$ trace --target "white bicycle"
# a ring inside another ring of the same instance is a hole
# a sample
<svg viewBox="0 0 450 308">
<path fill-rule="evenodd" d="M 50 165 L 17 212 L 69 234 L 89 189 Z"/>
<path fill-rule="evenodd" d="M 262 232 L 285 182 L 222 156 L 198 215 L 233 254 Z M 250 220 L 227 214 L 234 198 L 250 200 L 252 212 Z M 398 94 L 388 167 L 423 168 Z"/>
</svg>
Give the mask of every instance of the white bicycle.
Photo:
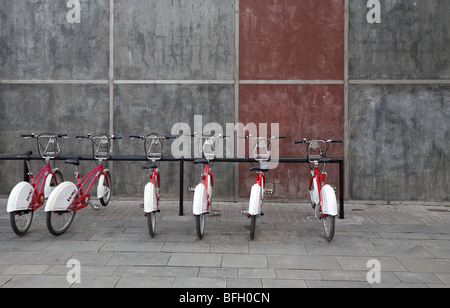
<svg viewBox="0 0 450 308">
<path fill-rule="evenodd" d="M 147 218 L 149 231 L 150 236 L 153 238 L 155 234 L 156 222 L 156 213 L 161 211 L 159 210 L 160 188 L 160 175 L 158 166 L 155 163 L 162 158 L 163 146 L 163 141 L 167 139 L 173 139 L 177 136 L 155 134 L 157 133 L 152 133 L 145 136 L 139 136 L 131 135 L 130 139 L 144 139 L 144 149 L 146 157 L 149 162 L 143 165 L 142 168 L 150 170 L 148 182 L 145 186 L 144 193 L 144 202 L 141 206 Z"/>
<path fill-rule="evenodd" d="M 193 214 L 195 218 L 197 235 L 199 239 L 202 239 L 204 234 L 205 228 L 206 214 L 220 215 L 220 211 L 212 211 L 213 179 L 209 162 L 214 159 L 216 154 L 216 145 L 218 138 L 228 138 L 222 135 L 204 136 L 199 137 L 195 134 L 192 136 L 198 138 L 200 152 L 202 153 L 202 158 L 194 159 L 193 164 L 204 164 L 204 168 L 201 177 L 201 182 L 194 188 L 189 189 L 190 192 L 194 192 L 193 205 Z M 202 139 L 206 139 L 200 149 Z"/>
<path fill-rule="evenodd" d="M 247 215 L 251 219 L 250 234 L 250 239 L 253 240 L 254 238 L 256 226 L 256 217 L 265 215 L 262 209 L 263 200 L 265 194 L 269 195 L 273 195 L 273 189 L 265 189 L 265 182 L 266 182 L 264 173 L 269 170 L 269 163 L 271 156 L 271 141 L 274 139 L 278 139 L 285 138 L 285 136 L 261 137 L 253 137 L 250 135 L 241 138 L 251 139 L 251 149 L 254 159 L 260 163 L 256 166 L 253 166 L 248 170 L 257 172 L 255 182 L 251 189 L 248 210 L 243 210 L 241 214 Z"/>
</svg>

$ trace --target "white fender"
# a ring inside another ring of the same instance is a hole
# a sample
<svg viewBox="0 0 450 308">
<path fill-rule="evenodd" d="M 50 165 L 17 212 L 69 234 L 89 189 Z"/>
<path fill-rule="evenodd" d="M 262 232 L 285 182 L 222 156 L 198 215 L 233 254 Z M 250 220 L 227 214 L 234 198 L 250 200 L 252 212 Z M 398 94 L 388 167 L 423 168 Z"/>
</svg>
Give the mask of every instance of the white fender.
<svg viewBox="0 0 450 308">
<path fill-rule="evenodd" d="M 211 180 L 211 176 L 209 174 L 208 176 L 208 191 L 209 199 L 212 200 L 213 188 Z"/>
<path fill-rule="evenodd" d="M 312 186 L 310 192 L 309 190 L 311 200 L 317 205 L 320 201 L 318 191 L 317 182 L 315 177 L 313 180 Z"/>
<path fill-rule="evenodd" d="M 104 184 L 106 180 L 105 178 L 106 178 L 104 174 L 103 174 L 99 176 L 97 191 L 97 196 L 99 199 L 104 197 L 109 191 L 109 188 L 106 186 Z"/>
<path fill-rule="evenodd" d="M 259 215 L 260 213 L 261 191 L 262 189 L 260 185 L 256 183 L 252 187 L 249 202 L 249 210 L 248 214 L 251 215 Z"/>
<path fill-rule="evenodd" d="M 155 185 L 151 182 L 150 182 L 145 185 L 144 196 L 144 211 L 145 213 L 149 213 L 153 212 L 157 210 L 157 201 L 155 189 Z"/>
<path fill-rule="evenodd" d="M 193 204 L 193 213 L 194 215 L 198 215 L 202 214 L 206 212 L 206 208 L 207 202 L 206 197 L 207 193 L 205 185 L 203 183 L 199 183 L 196 187 L 195 190 Z"/>
<path fill-rule="evenodd" d="M 21 210 L 26 210 L 28 207 L 33 197 L 33 188 L 31 184 L 27 182 L 23 181 L 15 186 L 12 190 L 9 196 L 7 204 L 7 212 L 11 212 Z"/>
<path fill-rule="evenodd" d="M 44 192 L 45 198 L 48 198 L 53 190 L 56 188 L 51 186 L 51 182 L 53 178 L 53 175 L 50 173 L 49 173 L 46 179 L 44 186 Z"/>
<path fill-rule="evenodd" d="M 326 184 L 321 190 L 322 207 L 322 211 L 325 215 L 326 214 L 333 216 L 337 216 L 337 205 L 336 196 L 334 190 L 330 185 Z"/>
<path fill-rule="evenodd" d="M 71 182 L 67 181 L 60 184 L 53 190 L 48 199 L 45 208 L 46 213 L 50 211 L 66 210 L 76 198 L 78 189 L 77 189 L 76 185 Z"/>
</svg>

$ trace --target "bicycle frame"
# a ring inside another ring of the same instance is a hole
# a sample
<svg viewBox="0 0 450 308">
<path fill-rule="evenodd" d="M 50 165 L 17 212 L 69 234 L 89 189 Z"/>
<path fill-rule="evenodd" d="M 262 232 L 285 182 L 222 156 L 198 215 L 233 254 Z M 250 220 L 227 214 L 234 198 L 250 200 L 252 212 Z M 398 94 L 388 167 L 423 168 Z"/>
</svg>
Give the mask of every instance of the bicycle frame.
<svg viewBox="0 0 450 308">
<path fill-rule="evenodd" d="M 309 189 L 311 192 L 314 184 L 315 182 L 317 186 L 318 197 L 318 201 L 317 203 L 319 206 L 319 210 L 321 214 L 322 218 L 326 215 L 323 213 L 322 204 L 321 190 L 325 184 L 326 173 L 321 173 L 318 167 L 318 161 L 314 161 L 314 169 L 315 170 L 311 171 L 311 175 Z"/>
<path fill-rule="evenodd" d="M 77 188 L 76 195 L 79 195 L 79 197 L 73 200 L 72 204 L 69 206 L 68 210 L 78 211 L 84 208 L 89 205 L 90 197 L 89 192 L 91 188 L 97 179 L 104 174 L 106 182 L 108 186 L 110 185 L 108 177 L 105 175 L 108 169 L 104 169 L 101 160 L 95 169 L 93 169 L 82 178 L 78 172 L 76 172 L 76 177 L 77 181 L 76 186 Z M 83 192 L 83 187 L 91 180 L 85 192 Z"/>
<path fill-rule="evenodd" d="M 48 161 L 43 167 L 34 177 L 31 171 L 29 174 L 30 179 L 30 183 L 33 188 L 33 198 L 30 202 L 28 209 L 32 210 L 36 210 L 41 207 L 44 203 L 46 195 L 46 193 L 50 193 L 44 191 L 45 184 L 49 175 L 51 175 L 55 180 L 56 185 L 58 185 L 56 177 L 51 166 Z M 39 186 L 39 190 L 37 189 Z"/>
<path fill-rule="evenodd" d="M 210 197 L 208 188 L 209 186 L 207 185 L 211 184 L 211 187 L 214 187 L 213 180 L 213 176 L 211 172 L 210 173 L 209 163 L 206 163 L 204 168 L 203 173 L 201 177 L 201 183 L 204 184 L 207 189 L 206 192 L 206 211 L 209 212 L 210 206 Z M 209 183 L 209 178 L 211 181 L 211 183 Z"/>
</svg>

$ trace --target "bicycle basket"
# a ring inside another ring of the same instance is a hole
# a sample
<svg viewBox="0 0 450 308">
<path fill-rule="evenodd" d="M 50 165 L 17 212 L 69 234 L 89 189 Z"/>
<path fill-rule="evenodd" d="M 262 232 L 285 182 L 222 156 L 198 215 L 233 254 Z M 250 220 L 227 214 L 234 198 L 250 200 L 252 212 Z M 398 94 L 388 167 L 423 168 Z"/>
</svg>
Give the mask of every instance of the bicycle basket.
<svg viewBox="0 0 450 308">
<path fill-rule="evenodd" d="M 52 159 L 59 155 L 60 149 L 57 140 L 57 136 L 53 134 L 46 133 L 39 135 L 37 138 L 37 142 L 39 155 L 44 159 Z"/>
<path fill-rule="evenodd" d="M 162 142 L 161 137 L 155 134 L 151 134 L 145 137 L 145 142 L 144 146 L 147 159 L 152 160 L 157 160 L 161 159 L 163 150 L 163 146 Z"/>
<path fill-rule="evenodd" d="M 213 160 L 216 154 L 216 142 L 217 138 L 214 136 L 210 137 L 207 137 L 203 145 L 202 150 L 204 155 L 207 160 Z"/>
<path fill-rule="evenodd" d="M 260 161 L 265 161 L 269 160 L 271 155 L 270 146 L 270 139 L 265 137 L 259 137 L 252 140 L 253 145 L 252 150 L 253 148 L 253 156 L 255 160 Z"/>
<path fill-rule="evenodd" d="M 95 159 L 108 159 L 110 156 L 110 141 L 108 137 L 109 136 L 103 135 L 92 136 L 93 155 Z"/>
<path fill-rule="evenodd" d="M 326 152 L 328 148 L 328 145 L 325 140 L 317 139 L 312 139 L 308 145 L 307 150 L 307 157 L 309 162 L 315 161 L 326 156 Z"/>
</svg>

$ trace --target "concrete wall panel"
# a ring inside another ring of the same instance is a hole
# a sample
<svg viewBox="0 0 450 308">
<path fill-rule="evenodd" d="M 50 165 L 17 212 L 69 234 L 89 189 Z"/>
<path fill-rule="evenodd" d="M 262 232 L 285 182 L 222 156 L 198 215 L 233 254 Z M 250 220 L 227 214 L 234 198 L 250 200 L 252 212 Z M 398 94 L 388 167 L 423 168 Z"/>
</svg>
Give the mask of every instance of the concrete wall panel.
<svg viewBox="0 0 450 308">
<path fill-rule="evenodd" d="M 108 86 L 92 85 L 8 85 L 2 84 L 0 88 L 0 154 L 12 154 L 23 153 L 30 150 L 37 154 L 37 148 L 35 140 L 20 138 L 21 134 L 52 132 L 59 133 L 67 133 L 69 138 L 60 140 L 61 154 L 78 154 L 88 155 L 92 153 L 90 145 L 87 141 L 75 140 L 74 136 L 90 133 L 108 132 L 109 110 L 109 95 Z M 8 194 L 15 184 L 23 179 L 23 162 L 0 161 L 0 194 Z M 73 180 L 73 168 L 65 167 L 62 162 L 58 164 L 65 170 L 64 175 L 67 180 Z M 42 166 L 42 162 L 32 161 L 35 173 Z"/>
<path fill-rule="evenodd" d="M 347 163 L 349 168 L 350 199 L 396 200 L 417 200 L 450 201 L 450 178 L 449 174 L 450 166 L 450 153 L 448 124 L 450 120 L 450 86 L 422 85 L 352 85 L 350 90 L 349 105 L 349 159 Z"/>
<path fill-rule="evenodd" d="M 121 85 L 115 87 L 114 122 L 116 132 L 126 134 L 124 140 L 116 143 L 116 152 L 125 155 L 144 155 L 143 143 L 136 140 L 128 140 L 129 134 L 144 135 L 153 132 L 164 134 L 170 134 L 175 123 L 186 123 L 194 134 L 195 124 L 202 128 L 207 124 L 213 122 L 221 125 L 225 133 L 226 123 L 234 123 L 234 85 Z M 114 178 L 118 193 L 130 195 L 142 194 L 147 172 L 141 169 L 142 163 L 136 163 L 116 162 L 114 168 L 116 173 L 122 176 Z M 214 163 L 213 168 L 215 188 L 214 196 L 229 198 L 234 196 L 234 169 L 232 164 Z M 179 162 L 161 162 L 161 174 L 163 191 L 172 197 L 179 195 Z M 199 182 L 202 169 L 201 165 L 194 165 L 190 162 L 185 162 L 185 190 L 189 186 L 194 186 Z M 164 155 L 171 155 L 172 140 L 165 141 L 165 148 Z M 201 115 L 203 122 L 194 124 L 194 115 Z M 192 198 L 189 193 L 186 198 Z M 191 156 L 195 155 L 191 151 Z"/>
<path fill-rule="evenodd" d="M 261 80 L 272 79 L 276 80 L 295 79 L 315 80 L 319 79 L 342 80 L 344 73 L 344 1 L 328 0 L 317 1 L 301 0 L 240 0 L 239 46 L 240 52 L 239 59 L 240 79 Z"/>
<path fill-rule="evenodd" d="M 344 85 L 240 85 L 240 97 L 239 120 L 242 124 L 254 123 L 268 123 L 269 135 L 272 135 L 270 128 L 271 123 L 279 123 L 279 134 L 287 137 L 279 141 L 280 157 L 306 157 L 306 148 L 303 144 L 293 145 L 291 141 L 314 137 L 339 139 L 343 140 L 344 132 L 344 91 Z M 268 188 L 275 188 L 273 197 L 282 198 L 307 198 L 307 191 L 309 183 L 309 167 L 305 164 L 279 164 L 277 168 L 268 172 L 266 181 Z M 250 165 L 241 163 L 239 170 L 239 197 L 249 197 L 250 188 L 254 181 L 255 173 L 247 171 Z M 328 181 L 337 187 L 339 178 L 338 165 L 330 164 L 328 169 L 329 175 Z M 332 144 L 328 153 L 328 157 L 343 157 L 343 144 Z"/>
<path fill-rule="evenodd" d="M 115 2 L 115 29 L 114 38 L 115 44 L 114 63 L 116 79 L 234 79 L 234 0 L 181 0 L 167 1 L 120 0 Z"/>
<path fill-rule="evenodd" d="M 369 11 L 366 7 L 367 1 L 350 1 L 349 46 L 349 75 L 351 79 L 441 79 L 450 78 L 450 25 L 449 21 L 450 1 L 446 0 L 433 0 L 421 1 L 397 0 L 381 1 L 381 23 L 371 24 L 367 22 L 366 16 Z"/>
<path fill-rule="evenodd" d="M 80 9 L 81 23 L 69 23 L 66 17 L 71 8 L 67 8 L 67 1 L 51 1 L 29 0 L 20 1 L 0 0 L 0 79 L 61 79 L 65 80 L 76 79 L 107 79 L 109 63 L 109 0 L 89 1 L 82 1 Z"/>
</svg>

